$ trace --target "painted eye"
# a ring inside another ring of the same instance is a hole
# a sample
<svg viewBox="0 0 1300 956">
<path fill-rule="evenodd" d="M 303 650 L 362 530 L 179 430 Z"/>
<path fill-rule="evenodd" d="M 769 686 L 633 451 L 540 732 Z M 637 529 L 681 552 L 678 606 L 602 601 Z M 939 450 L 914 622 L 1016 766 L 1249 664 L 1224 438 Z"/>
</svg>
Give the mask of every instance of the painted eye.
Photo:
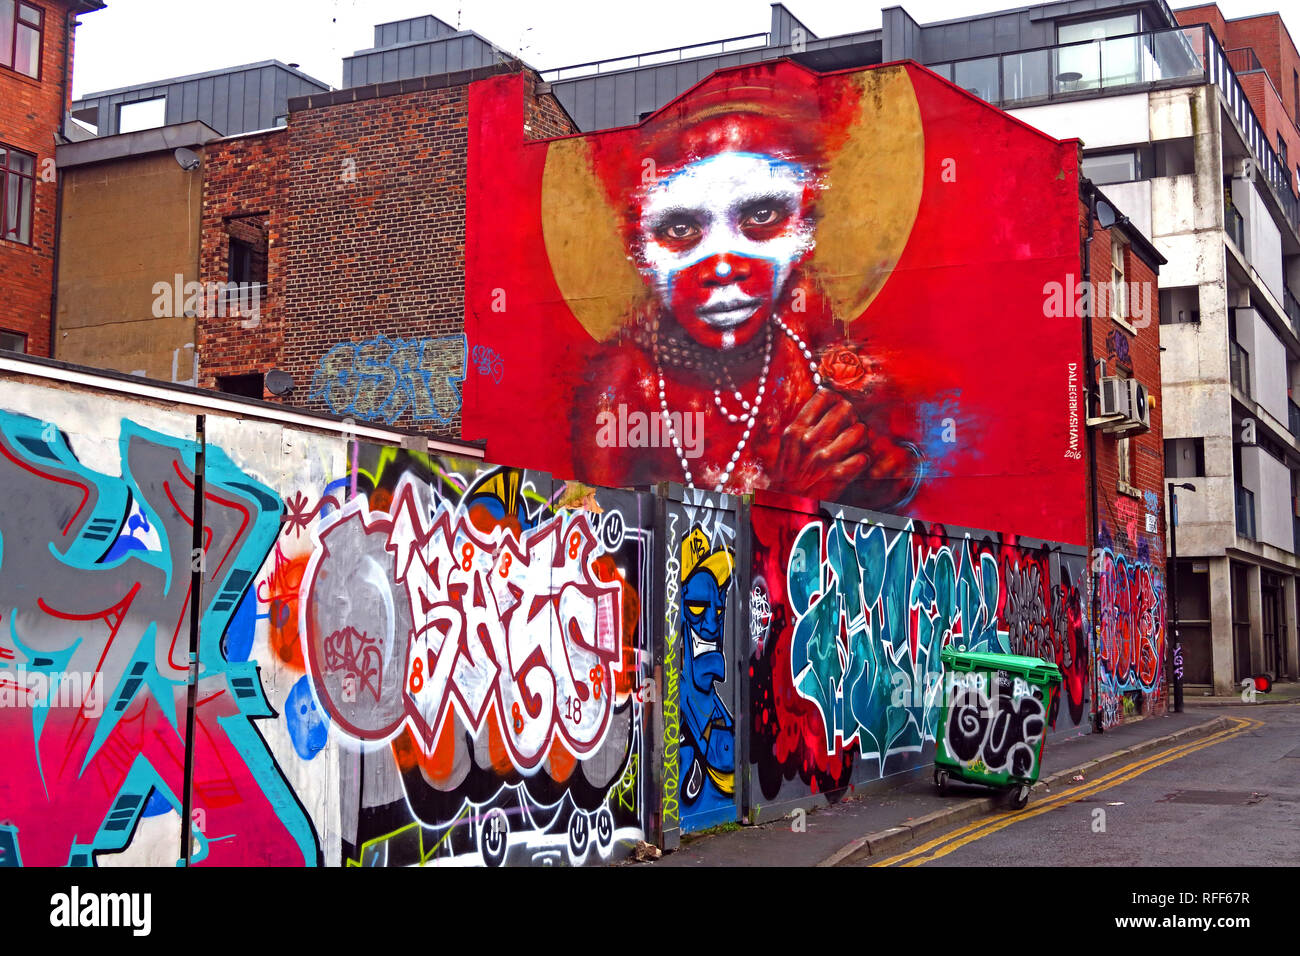
<svg viewBox="0 0 1300 956">
<path fill-rule="evenodd" d="M 744 233 L 752 238 L 764 238 L 776 234 L 791 217 L 791 210 L 782 202 L 765 200 L 751 204 L 742 210 L 740 228 Z"/>
<path fill-rule="evenodd" d="M 699 224 L 688 218 L 676 218 L 665 223 L 656 230 L 656 236 L 662 241 L 677 244 L 689 242 L 698 238 L 702 232 Z"/>
<path fill-rule="evenodd" d="M 703 615 L 707 607 L 703 604 L 687 604 L 687 608 L 688 612 L 695 616 Z"/>
</svg>

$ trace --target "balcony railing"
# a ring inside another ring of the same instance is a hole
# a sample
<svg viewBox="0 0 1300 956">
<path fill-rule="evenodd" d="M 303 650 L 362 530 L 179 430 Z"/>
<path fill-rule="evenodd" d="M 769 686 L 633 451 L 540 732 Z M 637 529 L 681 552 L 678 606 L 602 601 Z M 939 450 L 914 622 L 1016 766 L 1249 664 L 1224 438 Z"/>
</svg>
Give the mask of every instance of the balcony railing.
<svg viewBox="0 0 1300 956">
<path fill-rule="evenodd" d="M 1300 407 L 1293 401 L 1288 398 L 1288 429 L 1294 437 L 1300 438 Z"/>
<path fill-rule="evenodd" d="M 1256 532 L 1254 498 L 1253 492 L 1237 484 L 1235 493 L 1236 531 L 1241 535 L 1251 540 L 1256 540 Z"/>
<path fill-rule="evenodd" d="M 1238 74 L 1263 70 L 1263 68 L 1253 48 L 1249 46 L 1226 51 L 1225 54 L 1234 72 Z"/>
<path fill-rule="evenodd" d="M 1225 229 L 1234 242 L 1237 248 L 1244 257 L 1246 253 L 1244 226 L 1244 221 L 1239 211 L 1231 205 L 1225 205 Z"/>
<path fill-rule="evenodd" d="M 1023 107 L 1088 93 L 1109 92 L 1161 83 L 1176 85 L 1181 80 L 1190 84 L 1213 83 L 1218 87 L 1244 135 L 1262 178 L 1272 186 L 1290 224 L 1300 235 L 1300 200 L 1292 189 L 1291 171 L 1280 161 L 1235 72 L 1236 65 L 1253 70 L 1259 62 L 1250 48 L 1225 52 L 1205 25 L 1187 27 L 1055 46 L 1012 53 L 932 64 L 930 68 L 971 92 L 1005 109 Z"/>
<path fill-rule="evenodd" d="M 1298 338 L 1300 338 L 1300 302 L 1289 288 L 1284 287 L 1284 307 L 1286 314 L 1290 320 L 1291 326 Z"/>
<path fill-rule="evenodd" d="M 1191 79 L 1205 83 L 1205 27 L 1197 26 L 1060 45 L 991 56 L 932 64 L 930 68 L 986 100 L 1006 109 L 1078 94 L 1153 83 L 1164 80 Z"/>
<path fill-rule="evenodd" d="M 715 41 L 703 42 L 682 47 L 668 48 L 623 57 L 592 61 L 544 70 L 540 74 L 544 81 L 553 81 L 576 78 L 635 68 L 734 52 L 739 50 L 765 47 L 769 45 L 770 39 L 768 33 L 758 33 Z"/>
<path fill-rule="evenodd" d="M 1251 397 L 1250 378 L 1250 353 L 1235 341 L 1230 341 L 1230 375 L 1232 385 L 1237 388 L 1247 397 Z"/>
</svg>

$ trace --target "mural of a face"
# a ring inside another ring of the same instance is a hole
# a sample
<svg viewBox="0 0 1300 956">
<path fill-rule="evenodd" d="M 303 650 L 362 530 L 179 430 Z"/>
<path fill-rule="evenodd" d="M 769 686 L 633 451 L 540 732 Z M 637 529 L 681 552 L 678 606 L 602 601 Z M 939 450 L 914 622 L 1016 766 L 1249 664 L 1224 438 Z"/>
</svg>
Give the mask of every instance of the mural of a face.
<svg viewBox="0 0 1300 956">
<path fill-rule="evenodd" d="M 809 172 L 805 166 L 775 156 L 728 150 L 687 164 L 646 189 L 640 205 L 639 234 L 644 271 L 663 307 L 690 337 L 706 346 L 727 348 L 750 341 L 771 317 L 794 267 L 813 248 L 813 226 L 806 213 Z"/>
</svg>

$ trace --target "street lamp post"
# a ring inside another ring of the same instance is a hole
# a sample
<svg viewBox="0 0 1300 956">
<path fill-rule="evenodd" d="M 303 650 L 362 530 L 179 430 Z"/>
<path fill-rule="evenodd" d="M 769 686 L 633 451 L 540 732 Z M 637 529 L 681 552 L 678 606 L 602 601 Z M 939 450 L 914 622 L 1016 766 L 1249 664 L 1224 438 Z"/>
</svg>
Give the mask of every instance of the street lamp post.
<svg viewBox="0 0 1300 956">
<path fill-rule="evenodd" d="M 1168 647 L 1168 670 L 1173 679 L 1174 708 L 1176 713 L 1182 713 L 1184 709 L 1182 667 L 1182 654 L 1179 630 L 1177 532 L 1178 517 L 1176 492 L 1179 488 L 1194 492 L 1196 488 L 1192 483 L 1179 483 L 1169 485 L 1170 500 L 1168 530 L 1170 546 L 1170 558 L 1168 567 L 1169 591 L 1169 604 L 1172 614 L 1172 630 L 1173 638 Z"/>
</svg>

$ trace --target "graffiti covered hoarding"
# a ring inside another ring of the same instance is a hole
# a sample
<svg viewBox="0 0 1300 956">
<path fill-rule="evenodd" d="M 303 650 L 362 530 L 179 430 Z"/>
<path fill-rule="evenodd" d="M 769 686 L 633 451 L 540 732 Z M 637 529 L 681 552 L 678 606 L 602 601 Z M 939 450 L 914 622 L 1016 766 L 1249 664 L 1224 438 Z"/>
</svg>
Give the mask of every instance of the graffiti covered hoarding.
<svg viewBox="0 0 1300 956">
<path fill-rule="evenodd" d="M 1066 733 L 1085 733 L 1092 714 L 1082 581 L 1077 578 L 1084 556 L 1055 547 L 836 507 L 830 511 L 811 501 L 759 496 L 749 513 L 752 547 L 748 632 L 750 804 L 770 808 L 820 794 L 834 795 L 853 784 L 898 773 L 930 758 L 945 689 L 940 651 L 951 643 L 971 650 L 1039 656 L 1061 668 L 1065 681 L 1040 708 L 1044 726 Z"/>
<path fill-rule="evenodd" d="M 521 78 L 501 76 L 472 85 L 466 276 L 466 337 L 495 358 L 497 374 L 467 378 L 464 434 L 559 474 L 616 487 L 674 480 L 712 491 L 781 490 L 857 506 L 1083 543 L 1084 479 L 1074 408 L 1080 333 L 1073 318 L 1045 318 L 1044 293 L 1078 267 L 1076 147 L 1042 136 L 913 64 L 824 75 L 781 61 L 716 73 L 636 127 L 544 142 L 524 142 Z"/>
<path fill-rule="evenodd" d="M 180 847 L 191 571 L 198 567 L 203 581 L 192 793 L 196 864 L 244 865 L 571 864 L 609 860 L 643 837 L 659 797 L 649 793 L 644 688 L 651 668 L 646 642 L 654 527 L 646 496 L 553 482 L 545 475 L 370 446 L 263 422 L 209 416 L 204 466 L 204 548 L 192 550 L 198 443 L 194 418 L 131 402 L 8 384 L 0 421 L 0 463 L 13 494 L 0 515 L 0 744 L 8 772 L 0 785 L 5 824 L 2 865 L 174 865 Z"/>
</svg>

